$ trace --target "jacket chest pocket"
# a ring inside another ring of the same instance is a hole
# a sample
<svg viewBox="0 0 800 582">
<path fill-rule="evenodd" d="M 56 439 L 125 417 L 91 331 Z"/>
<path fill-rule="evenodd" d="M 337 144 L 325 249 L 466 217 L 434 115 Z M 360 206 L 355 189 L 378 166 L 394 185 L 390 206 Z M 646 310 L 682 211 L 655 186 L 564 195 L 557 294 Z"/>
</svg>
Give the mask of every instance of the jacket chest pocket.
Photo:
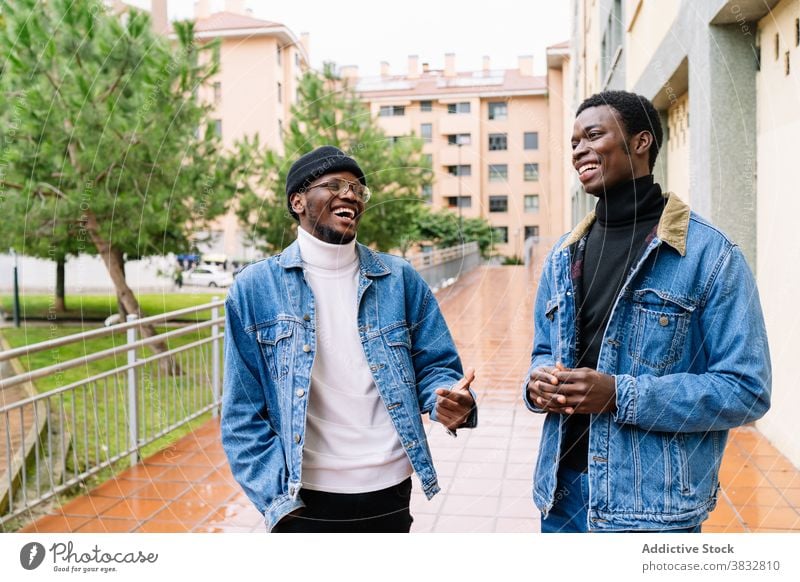
<svg viewBox="0 0 800 582">
<path fill-rule="evenodd" d="M 292 339 L 294 325 L 287 321 L 279 321 L 257 329 L 257 341 L 260 347 L 270 375 L 275 379 L 283 379 L 288 373 L 290 356 L 292 348 Z"/>
<path fill-rule="evenodd" d="M 404 324 L 385 332 L 384 336 L 393 366 L 400 378 L 403 382 L 412 385 L 416 383 L 414 370 L 411 355 L 411 340 L 409 330 Z"/>
<path fill-rule="evenodd" d="M 671 366 L 682 358 L 692 313 L 695 307 L 688 302 L 675 299 L 660 291 L 652 289 L 634 291 L 632 303 L 632 326 L 629 345 L 629 353 L 633 361 L 631 375 L 650 372 L 659 375 L 667 374 Z"/>
</svg>

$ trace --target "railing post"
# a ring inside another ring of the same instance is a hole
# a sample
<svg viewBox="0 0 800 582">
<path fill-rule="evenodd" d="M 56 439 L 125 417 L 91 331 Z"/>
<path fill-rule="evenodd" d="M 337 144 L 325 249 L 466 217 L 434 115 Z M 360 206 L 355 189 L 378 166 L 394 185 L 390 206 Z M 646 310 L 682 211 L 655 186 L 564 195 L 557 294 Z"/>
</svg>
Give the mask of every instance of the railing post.
<svg viewBox="0 0 800 582">
<path fill-rule="evenodd" d="M 215 418 L 219 416 L 220 386 L 221 371 L 220 368 L 220 340 L 219 325 L 214 323 L 211 330 L 212 340 L 212 392 L 213 402 L 215 405 L 212 409 L 212 417 Z M 220 311 L 218 306 L 214 306 L 211 311 L 212 320 L 219 319 Z M 211 299 L 215 302 L 219 301 L 219 296 L 215 296 Z"/>
<path fill-rule="evenodd" d="M 138 461 L 138 409 L 137 392 L 136 369 L 132 367 L 127 371 L 127 390 L 128 412 L 129 435 L 128 442 L 129 448 L 132 452 L 129 456 L 131 466 L 135 465 Z M 136 340 L 136 328 L 132 327 L 127 330 L 127 341 L 128 345 L 133 344 Z M 136 348 L 127 350 L 127 363 L 131 367 L 136 361 Z M 126 316 L 128 323 L 137 320 L 137 314 L 130 314 Z"/>
</svg>

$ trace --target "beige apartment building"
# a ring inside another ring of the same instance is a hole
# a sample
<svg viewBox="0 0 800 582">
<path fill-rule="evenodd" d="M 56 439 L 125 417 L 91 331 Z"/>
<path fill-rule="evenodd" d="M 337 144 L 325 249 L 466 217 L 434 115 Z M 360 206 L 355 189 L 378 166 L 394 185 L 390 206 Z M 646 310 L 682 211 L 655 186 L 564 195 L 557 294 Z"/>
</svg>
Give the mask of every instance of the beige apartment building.
<svg viewBox="0 0 800 582">
<path fill-rule="evenodd" d="M 756 425 L 766 437 L 800 468 L 800 442 L 796 437 L 794 412 L 800 405 L 800 394 L 794 386 L 793 360 L 800 347 L 800 315 L 788 308 L 800 294 L 800 248 L 794 235 L 800 202 L 788 170 L 800 160 L 800 144 L 795 138 L 800 122 L 800 0 L 710 0 L 698 3 L 687 0 L 573 0 L 572 40 L 569 52 L 558 65 L 565 72 L 561 92 L 572 99 L 565 111 L 565 123 L 571 126 L 574 109 L 585 97 L 604 89 L 627 89 L 649 97 L 661 114 L 666 137 L 655 173 L 658 182 L 690 203 L 693 209 L 719 226 L 740 245 L 757 277 L 770 343 L 773 368 L 773 409 Z M 572 177 L 566 183 L 566 204 L 571 207 L 573 222 L 593 204 Z"/>
<path fill-rule="evenodd" d="M 407 71 L 392 75 L 387 63 L 382 63 L 381 76 L 372 78 L 359 78 L 356 67 L 342 67 L 342 76 L 355 79 L 358 93 L 388 136 L 395 141 L 414 134 L 424 140 L 423 154 L 430 160 L 434 175 L 433 184 L 419 194 L 435 209 L 448 209 L 464 218 L 484 217 L 495 227 L 497 254 L 522 257 L 525 239 L 550 240 L 559 234 L 563 208 L 560 174 L 551 171 L 551 122 L 546 77 L 533 75 L 533 57 L 519 57 L 519 68 L 506 70 L 492 69 L 489 57 L 484 57 L 482 69 L 474 71 L 456 71 L 455 54 L 447 54 L 444 69 L 432 69 L 416 56 L 409 56 Z M 560 115 L 556 121 L 560 129 Z"/>
<path fill-rule="evenodd" d="M 205 87 L 199 92 L 198 98 L 214 105 L 213 122 L 225 145 L 232 146 L 235 141 L 245 136 L 258 136 L 262 145 L 282 153 L 282 132 L 288 123 L 292 104 L 296 102 L 297 86 L 303 71 L 309 67 L 308 35 L 298 37 L 283 24 L 256 18 L 244 10 L 244 0 L 226 0 L 224 11 L 211 13 L 209 0 L 201 0 L 195 3 L 195 36 L 199 43 L 219 38 L 222 42 L 217 57 L 220 64 L 219 71 L 209 87 Z M 206 253 L 221 254 L 232 260 L 247 260 L 255 258 L 255 250 L 247 241 L 234 213 L 230 212 L 216 223 L 208 233 L 198 233 L 197 242 L 199 248 Z M 162 15 L 166 23 L 166 0 L 153 2 L 153 22 Z M 172 33 L 164 24 L 167 35 Z"/>
</svg>

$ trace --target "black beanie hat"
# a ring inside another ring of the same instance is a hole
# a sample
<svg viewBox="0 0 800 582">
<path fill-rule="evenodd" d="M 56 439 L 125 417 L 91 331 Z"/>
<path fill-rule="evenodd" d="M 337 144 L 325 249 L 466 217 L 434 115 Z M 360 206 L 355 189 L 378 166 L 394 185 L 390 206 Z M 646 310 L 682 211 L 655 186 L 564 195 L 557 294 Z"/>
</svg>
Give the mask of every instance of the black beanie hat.
<svg viewBox="0 0 800 582">
<path fill-rule="evenodd" d="M 322 146 L 304 155 L 294 162 L 287 175 L 286 186 L 287 205 L 292 216 L 297 220 L 298 217 L 291 207 L 290 198 L 291 194 L 302 191 L 318 178 L 330 173 L 347 171 L 356 176 L 360 183 L 366 186 L 366 179 L 364 173 L 356 161 L 341 150 L 333 146 Z"/>
</svg>

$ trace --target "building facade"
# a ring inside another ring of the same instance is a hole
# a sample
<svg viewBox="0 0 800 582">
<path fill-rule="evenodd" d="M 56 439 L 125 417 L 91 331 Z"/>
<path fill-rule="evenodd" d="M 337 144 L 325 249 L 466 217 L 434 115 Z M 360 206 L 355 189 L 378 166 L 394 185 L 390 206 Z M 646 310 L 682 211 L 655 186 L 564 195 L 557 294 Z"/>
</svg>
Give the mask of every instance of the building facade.
<svg viewBox="0 0 800 582">
<path fill-rule="evenodd" d="M 800 249 L 791 232 L 800 203 L 785 172 L 800 158 L 800 146 L 793 137 L 800 124 L 800 0 L 710 0 L 702 3 L 683 0 L 573 0 L 573 37 L 568 57 L 570 76 L 564 85 L 573 95 L 567 118 L 585 97 L 606 89 L 628 89 L 651 99 L 661 115 L 666 136 L 655 172 L 658 182 L 691 204 L 693 209 L 720 227 L 740 245 L 758 279 L 773 358 L 773 407 L 757 426 L 781 451 L 800 467 L 800 441 L 795 437 L 793 412 L 800 404 L 800 393 L 794 390 L 791 375 L 792 354 L 800 347 L 800 317 L 784 308 L 800 293 Z M 572 177 L 564 192 L 575 222 L 593 204 Z"/>
<path fill-rule="evenodd" d="M 561 230 L 552 226 L 559 223 L 563 210 L 560 183 L 553 183 L 550 116 L 546 77 L 533 75 L 533 57 L 520 57 L 518 69 L 504 70 L 491 69 L 489 57 L 485 57 L 481 71 L 456 72 L 455 55 L 447 54 L 444 69 L 432 69 L 415 56 L 409 56 L 407 72 L 391 75 L 387 63 L 382 63 L 382 75 L 374 78 L 359 78 L 356 67 L 343 67 L 341 75 L 355 80 L 358 93 L 389 138 L 395 140 L 414 135 L 424 139 L 423 155 L 428 156 L 434 175 L 433 184 L 419 194 L 435 209 L 448 209 L 463 218 L 483 217 L 495 228 L 495 251 L 501 255 L 522 257 L 526 239 L 551 240 Z M 560 115 L 556 121 L 559 127 L 563 119 Z"/>
<path fill-rule="evenodd" d="M 297 36 L 282 24 L 253 17 L 244 10 L 244 2 L 227 0 L 224 12 L 210 13 L 208 0 L 195 3 L 195 38 L 201 43 L 217 39 L 221 41 L 219 52 L 213 57 L 219 59 L 219 71 L 208 86 L 198 91 L 198 98 L 213 105 L 212 121 L 224 144 L 229 147 L 242 137 L 258 135 L 261 144 L 277 152 L 283 151 L 282 133 L 289 121 L 300 78 L 309 65 L 308 35 Z M 196 235 L 198 247 L 206 253 L 222 254 L 232 260 L 247 260 L 255 258 L 255 249 L 248 245 L 233 210 L 217 221 L 210 231 Z M 154 8 L 154 16 L 159 12 Z"/>
</svg>

